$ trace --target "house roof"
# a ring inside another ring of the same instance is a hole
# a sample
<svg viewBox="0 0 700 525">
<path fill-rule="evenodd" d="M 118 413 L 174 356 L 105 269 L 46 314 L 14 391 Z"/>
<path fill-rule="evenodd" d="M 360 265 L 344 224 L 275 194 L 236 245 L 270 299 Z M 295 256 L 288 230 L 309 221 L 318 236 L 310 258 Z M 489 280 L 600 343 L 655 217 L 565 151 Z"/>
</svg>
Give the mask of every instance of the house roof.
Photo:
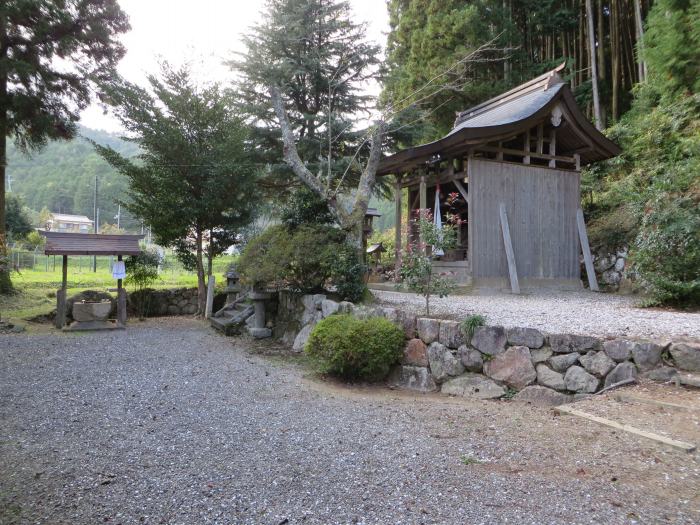
<svg viewBox="0 0 700 525">
<path fill-rule="evenodd" d="M 556 106 L 562 110 L 565 122 L 557 128 L 557 154 L 564 155 L 580 154 L 582 165 L 616 156 L 621 152 L 620 148 L 601 133 L 590 123 L 578 107 L 569 87 L 558 74 L 564 68 L 562 64 L 556 68 L 511 90 L 458 114 L 453 129 L 444 137 L 436 141 L 403 150 L 382 160 L 377 175 L 405 172 L 433 159 L 445 157 L 465 152 L 472 147 L 489 142 L 506 139 L 525 132 L 551 114 Z"/>
<path fill-rule="evenodd" d="M 56 213 L 52 213 L 51 216 L 54 221 L 72 222 L 79 223 L 86 223 L 93 224 L 93 221 L 84 215 L 77 215 Z"/>
<path fill-rule="evenodd" d="M 141 253 L 139 242 L 145 235 L 115 235 L 68 233 L 48 231 L 40 231 L 41 235 L 46 236 L 45 255 L 136 255 Z"/>
</svg>

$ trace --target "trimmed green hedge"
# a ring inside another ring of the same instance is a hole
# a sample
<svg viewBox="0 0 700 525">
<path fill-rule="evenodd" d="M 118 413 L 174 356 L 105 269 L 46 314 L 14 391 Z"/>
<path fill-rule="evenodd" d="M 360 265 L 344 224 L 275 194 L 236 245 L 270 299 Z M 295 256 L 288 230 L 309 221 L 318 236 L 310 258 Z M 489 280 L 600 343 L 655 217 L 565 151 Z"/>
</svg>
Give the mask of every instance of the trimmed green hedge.
<svg viewBox="0 0 700 525">
<path fill-rule="evenodd" d="M 305 351 L 316 364 L 321 372 L 347 379 L 358 379 L 370 381 L 379 381 L 387 376 L 392 366 L 398 363 L 405 340 L 403 331 L 385 318 L 358 319 L 350 315 L 333 315 L 317 323 L 310 335 Z"/>
</svg>

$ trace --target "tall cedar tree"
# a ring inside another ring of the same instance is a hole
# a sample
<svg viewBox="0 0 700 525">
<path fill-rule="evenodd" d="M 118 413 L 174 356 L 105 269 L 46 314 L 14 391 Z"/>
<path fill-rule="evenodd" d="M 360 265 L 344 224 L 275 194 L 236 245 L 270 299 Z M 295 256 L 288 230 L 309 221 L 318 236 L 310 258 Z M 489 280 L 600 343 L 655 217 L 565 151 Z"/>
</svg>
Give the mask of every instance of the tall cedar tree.
<svg viewBox="0 0 700 525">
<path fill-rule="evenodd" d="M 566 60 L 568 66 L 566 74 L 579 103 L 593 120 L 594 114 L 594 91 L 598 91 L 601 121 L 615 121 L 631 104 L 633 86 L 646 78 L 640 39 L 644 31 L 640 24 L 653 4 L 650 0 L 590 0 L 588 11 L 583 0 L 388 0 L 390 23 L 387 48 L 387 71 L 382 99 L 386 105 L 398 100 L 419 101 L 418 107 L 430 113 L 424 122 L 430 125 L 417 138 L 423 142 L 446 134 L 453 124 L 455 111 L 463 110 L 552 68 Z M 493 49 L 482 56 L 482 61 L 454 67 L 449 74 L 436 79 L 431 85 L 442 89 L 431 96 L 429 90 L 415 91 L 478 46 L 495 38 Z M 597 79 L 593 79 L 591 41 L 596 52 Z M 676 63 L 680 64 L 688 50 L 679 48 Z M 410 142 L 399 144 L 405 146 L 415 145 Z"/>
<path fill-rule="evenodd" d="M 300 158 L 311 171 L 323 176 L 325 187 L 332 187 L 348 172 L 343 182 L 356 182 L 361 170 L 359 159 L 353 157 L 365 134 L 358 133 L 354 125 L 359 115 L 367 115 L 371 98 L 361 93 L 362 84 L 376 72 L 380 48 L 366 41 L 364 25 L 352 22 L 349 2 L 334 0 L 267 0 L 261 20 L 244 39 L 246 50 L 229 64 L 240 78 L 237 88 L 241 109 L 254 126 L 251 136 L 260 163 L 267 166 L 267 175 L 262 183 L 278 199 L 280 188 L 295 182 L 292 170 L 282 162 L 283 154 L 282 138 L 268 91 L 271 85 L 279 86 Z M 366 159 L 367 147 L 362 151 Z M 331 129 L 329 146 L 329 124 Z"/>
<path fill-rule="evenodd" d="M 613 250 L 623 245 L 629 246 L 635 272 L 643 286 L 656 302 L 680 305 L 700 305 L 700 80 L 700 0 L 657 0 L 649 13 L 644 40 L 644 55 L 648 72 L 647 81 L 636 89 L 632 109 L 614 126 L 607 131 L 623 148 L 623 155 L 585 172 L 583 182 L 596 197 L 588 202 L 587 211 L 590 218 L 592 243 Z"/>
<path fill-rule="evenodd" d="M 128 19 L 115 0 L 3 0 L 0 4 L 0 293 L 7 293 L 11 288 L 5 241 L 5 177 L 7 137 L 12 137 L 20 148 L 25 150 L 39 148 L 51 139 L 69 139 L 75 135 L 79 112 L 88 105 L 94 95 L 93 86 L 112 77 L 117 63 L 126 51 L 116 38 L 129 29 Z"/>
<path fill-rule="evenodd" d="M 143 152 L 132 161 L 111 148 L 95 145 L 98 152 L 113 166 L 129 180 L 128 198 L 122 205 L 150 225 L 158 243 L 174 247 L 181 261 L 197 271 L 199 313 L 204 313 L 206 300 L 205 275 L 211 275 L 213 258 L 235 243 L 240 230 L 251 222 L 258 200 L 255 184 L 256 171 L 250 160 L 246 126 L 235 110 L 230 94 L 223 93 L 217 84 L 198 87 L 187 68 L 173 69 L 164 63 L 160 77 L 149 76 L 150 91 L 126 82 L 112 85 L 108 92 L 119 118 L 133 141 Z"/>
</svg>

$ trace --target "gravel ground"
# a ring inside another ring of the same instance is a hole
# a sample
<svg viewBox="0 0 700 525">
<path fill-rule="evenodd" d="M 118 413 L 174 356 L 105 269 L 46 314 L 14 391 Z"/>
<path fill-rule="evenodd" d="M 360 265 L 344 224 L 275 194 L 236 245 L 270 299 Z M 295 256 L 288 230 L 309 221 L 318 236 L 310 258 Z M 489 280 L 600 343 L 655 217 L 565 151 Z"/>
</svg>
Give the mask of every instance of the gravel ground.
<svg viewBox="0 0 700 525">
<path fill-rule="evenodd" d="M 463 296 L 456 295 L 443 298 L 431 298 L 431 315 L 461 320 L 472 313 L 486 315 L 488 324 L 537 328 L 552 333 L 569 333 L 585 335 L 641 337 L 662 339 L 668 337 L 700 339 L 700 313 L 680 312 L 658 309 L 635 307 L 640 299 L 636 297 L 583 291 L 573 292 L 540 291 L 516 295 L 496 292 Z M 416 294 L 373 290 L 373 294 L 382 302 L 391 306 L 402 307 L 423 315 L 425 309 L 424 299 Z"/>
<path fill-rule="evenodd" d="M 0 335 L 0 523 L 94 524 L 98 523 L 237 524 L 447 524 L 700 523 L 700 468 L 697 455 L 687 455 L 570 417 L 555 417 L 551 411 L 511 402 L 475 402 L 435 396 L 408 395 L 378 387 L 347 387 L 306 377 L 304 369 L 289 358 L 277 359 L 250 354 L 251 344 L 243 339 L 225 339 L 195 320 L 173 319 L 132 324 L 127 331 L 83 334 L 30 334 Z"/>
</svg>

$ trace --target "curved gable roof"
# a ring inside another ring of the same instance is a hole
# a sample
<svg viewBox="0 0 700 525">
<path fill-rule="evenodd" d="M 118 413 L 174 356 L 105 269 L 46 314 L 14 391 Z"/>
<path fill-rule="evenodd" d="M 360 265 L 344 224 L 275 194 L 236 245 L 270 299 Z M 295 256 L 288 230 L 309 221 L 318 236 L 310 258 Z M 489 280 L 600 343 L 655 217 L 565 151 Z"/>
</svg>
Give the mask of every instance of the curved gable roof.
<svg viewBox="0 0 700 525">
<path fill-rule="evenodd" d="M 454 128 L 443 138 L 433 142 L 403 150 L 382 160 L 377 175 L 384 175 L 414 167 L 436 156 L 455 154 L 470 147 L 515 134 L 522 133 L 550 114 L 558 104 L 567 123 L 558 134 L 558 144 L 581 155 L 581 162 L 585 164 L 613 157 L 621 152 L 620 148 L 596 129 L 579 109 L 569 87 L 558 74 L 565 64 L 494 98 L 458 114 Z"/>
</svg>

